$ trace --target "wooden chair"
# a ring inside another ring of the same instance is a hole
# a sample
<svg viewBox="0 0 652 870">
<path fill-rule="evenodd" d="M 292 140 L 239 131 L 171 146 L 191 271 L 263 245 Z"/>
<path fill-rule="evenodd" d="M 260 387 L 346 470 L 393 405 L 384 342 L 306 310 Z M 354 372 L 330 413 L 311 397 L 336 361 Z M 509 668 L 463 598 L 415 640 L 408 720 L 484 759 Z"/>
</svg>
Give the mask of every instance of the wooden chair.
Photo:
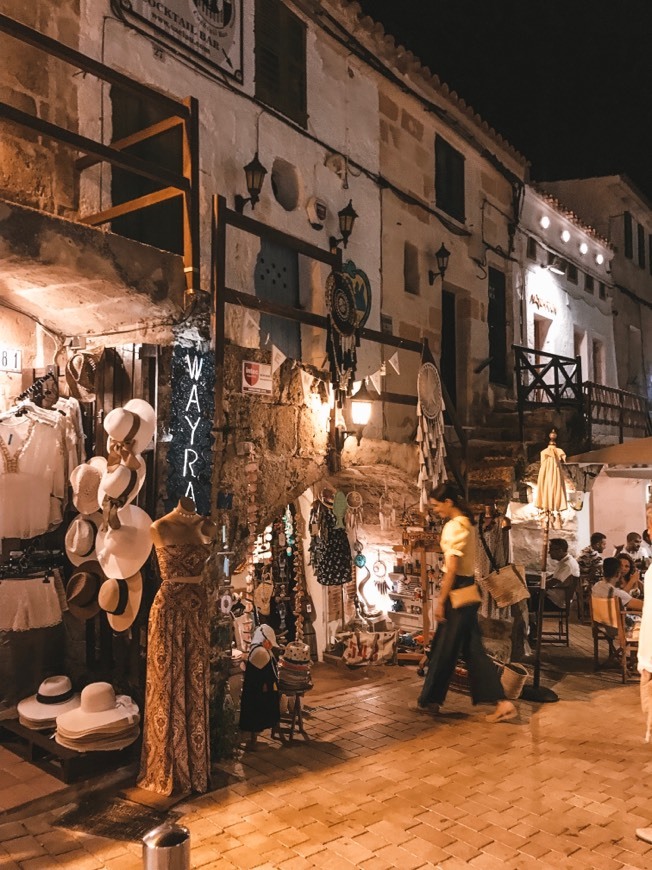
<svg viewBox="0 0 652 870">
<path fill-rule="evenodd" d="M 591 596 L 589 602 L 591 617 L 591 623 L 594 646 L 594 670 L 598 671 L 602 667 L 608 667 L 610 663 L 617 664 L 622 670 L 622 682 L 626 683 L 629 672 L 628 666 L 631 658 L 638 648 L 638 640 L 632 640 L 626 632 L 624 614 L 618 597 L 602 598 Z M 609 644 L 610 653 L 606 662 L 600 666 L 598 648 L 600 640 L 606 640 Z"/>
<path fill-rule="evenodd" d="M 565 604 L 563 608 L 557 609 L 552 609 L 550 600 L 546 595 L 544 603 L 543 619 L 541 629 L 541 644 L 558 644 L 570 646 L 569 620 L 572 600 L 575 595 L 579 581 L 579 577 L 573 577 L 568 585 L 563 588 L 565 595 Z M 554 628 L 546 628 L 552 621 Z"/>
</svg>

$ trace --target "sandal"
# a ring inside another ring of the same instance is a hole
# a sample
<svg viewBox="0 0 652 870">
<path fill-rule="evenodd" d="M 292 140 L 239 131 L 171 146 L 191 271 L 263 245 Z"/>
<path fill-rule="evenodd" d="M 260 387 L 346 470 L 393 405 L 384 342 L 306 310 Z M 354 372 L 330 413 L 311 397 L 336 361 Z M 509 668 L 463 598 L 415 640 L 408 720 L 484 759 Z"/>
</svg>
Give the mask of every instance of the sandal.
<svg viewBox="0 0 652 870">
<path fill-rule="evenodd" d="M 493 713 L 486 716 L 485 721 L 493 724 L 512 720 L 518 717 L 518 710 L 513 704 L 511 706 L 502 710 L 498 710 Z"/>
</svg>

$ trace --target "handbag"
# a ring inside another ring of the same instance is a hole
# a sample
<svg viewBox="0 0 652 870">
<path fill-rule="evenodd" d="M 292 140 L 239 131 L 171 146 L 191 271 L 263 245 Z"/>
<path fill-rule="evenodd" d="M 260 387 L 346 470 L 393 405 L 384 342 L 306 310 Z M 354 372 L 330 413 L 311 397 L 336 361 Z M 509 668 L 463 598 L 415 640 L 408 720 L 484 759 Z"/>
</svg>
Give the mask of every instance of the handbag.
<svg viewBox="0 0 652 870">
<path fill-rule="evenodd" d="M 526 584 L 524 566 L 517 565 L 511 563 L 499 569 L 483 535 L 481 523 L 478 525 L 479 536 L 492 568 L 492 572 L 480 581 L 489 593 L 499 608 L 508 607 L 530 597 Z"/>
<path fill-rule="evenodd" d="M 472 584 L 458 588 L 454 588 L 449 591 L 449 599 L 452 609 L 458 609 L 481 604 L 482 600 L 480 590 L 475 582 Z"/>
</svg>

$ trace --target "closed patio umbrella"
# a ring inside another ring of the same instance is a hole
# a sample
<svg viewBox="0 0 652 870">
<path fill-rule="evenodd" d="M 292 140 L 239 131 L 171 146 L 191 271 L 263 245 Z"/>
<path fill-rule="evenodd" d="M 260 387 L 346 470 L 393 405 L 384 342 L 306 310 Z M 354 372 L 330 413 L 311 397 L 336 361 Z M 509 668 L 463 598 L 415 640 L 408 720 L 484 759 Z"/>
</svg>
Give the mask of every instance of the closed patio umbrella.
<svg viewBox="0 0 652 870">
<path fill-rule="evenodd" d="M 558 696 L 551 690 L 540 686 L 541 644 L 546 578 L 550 525 L 554 518 L 561 518 L 561 512 L 568 508 L 562 465 L 566 458 L 564 451 L 556 445 L 557 431 L 552 429 L 549 436 L 549 444 L 540 454 L 541 461 L 539 474 L 537 480 L 537 491 L 535 505 L 541 512 L 544 522 L 544 540 L 542 554 L 541 589 L 538 602 L 537 627 L 533 686 L 525 688 L 522 696 L 528 700 L 547 702 L 558 701 Z"/>
</svg>

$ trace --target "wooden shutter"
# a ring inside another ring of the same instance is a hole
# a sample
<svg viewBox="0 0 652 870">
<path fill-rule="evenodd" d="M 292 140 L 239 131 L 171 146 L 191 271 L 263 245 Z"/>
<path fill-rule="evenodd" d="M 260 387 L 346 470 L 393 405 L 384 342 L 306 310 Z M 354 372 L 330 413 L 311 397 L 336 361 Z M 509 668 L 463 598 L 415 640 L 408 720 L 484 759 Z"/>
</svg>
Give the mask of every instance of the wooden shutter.
<svg viewBox="0 0 652 870">
<path fill-rule="evenodd" d="M 306 29 L 304 23 L 279 0 L 256 0 L 255 43 L 256 97 L 303 126 L 307 124 L 306 101 Z"/>
<path fill-rule="evenodd" d="M 645 268 L 646 251 L 645 250 L 645 234 L 643 226 L 639 223 L 637 226 L 638 260 L 638 263 L 641 268 Z"/>
<path fill-rule="evenodd" d="M 464 156 L 438 135 L 435 142 L 435 179 L 436 205 L 444 211 L 461 222 L 465 222 Z"/>
<path fill-rule="evenodd" d="M 629 259 L 633 259 L 633 235 L 632 218 L 631 214 L 627 210 L 624 214 L 624 250 L 625 256 Z"/>
</svg>

